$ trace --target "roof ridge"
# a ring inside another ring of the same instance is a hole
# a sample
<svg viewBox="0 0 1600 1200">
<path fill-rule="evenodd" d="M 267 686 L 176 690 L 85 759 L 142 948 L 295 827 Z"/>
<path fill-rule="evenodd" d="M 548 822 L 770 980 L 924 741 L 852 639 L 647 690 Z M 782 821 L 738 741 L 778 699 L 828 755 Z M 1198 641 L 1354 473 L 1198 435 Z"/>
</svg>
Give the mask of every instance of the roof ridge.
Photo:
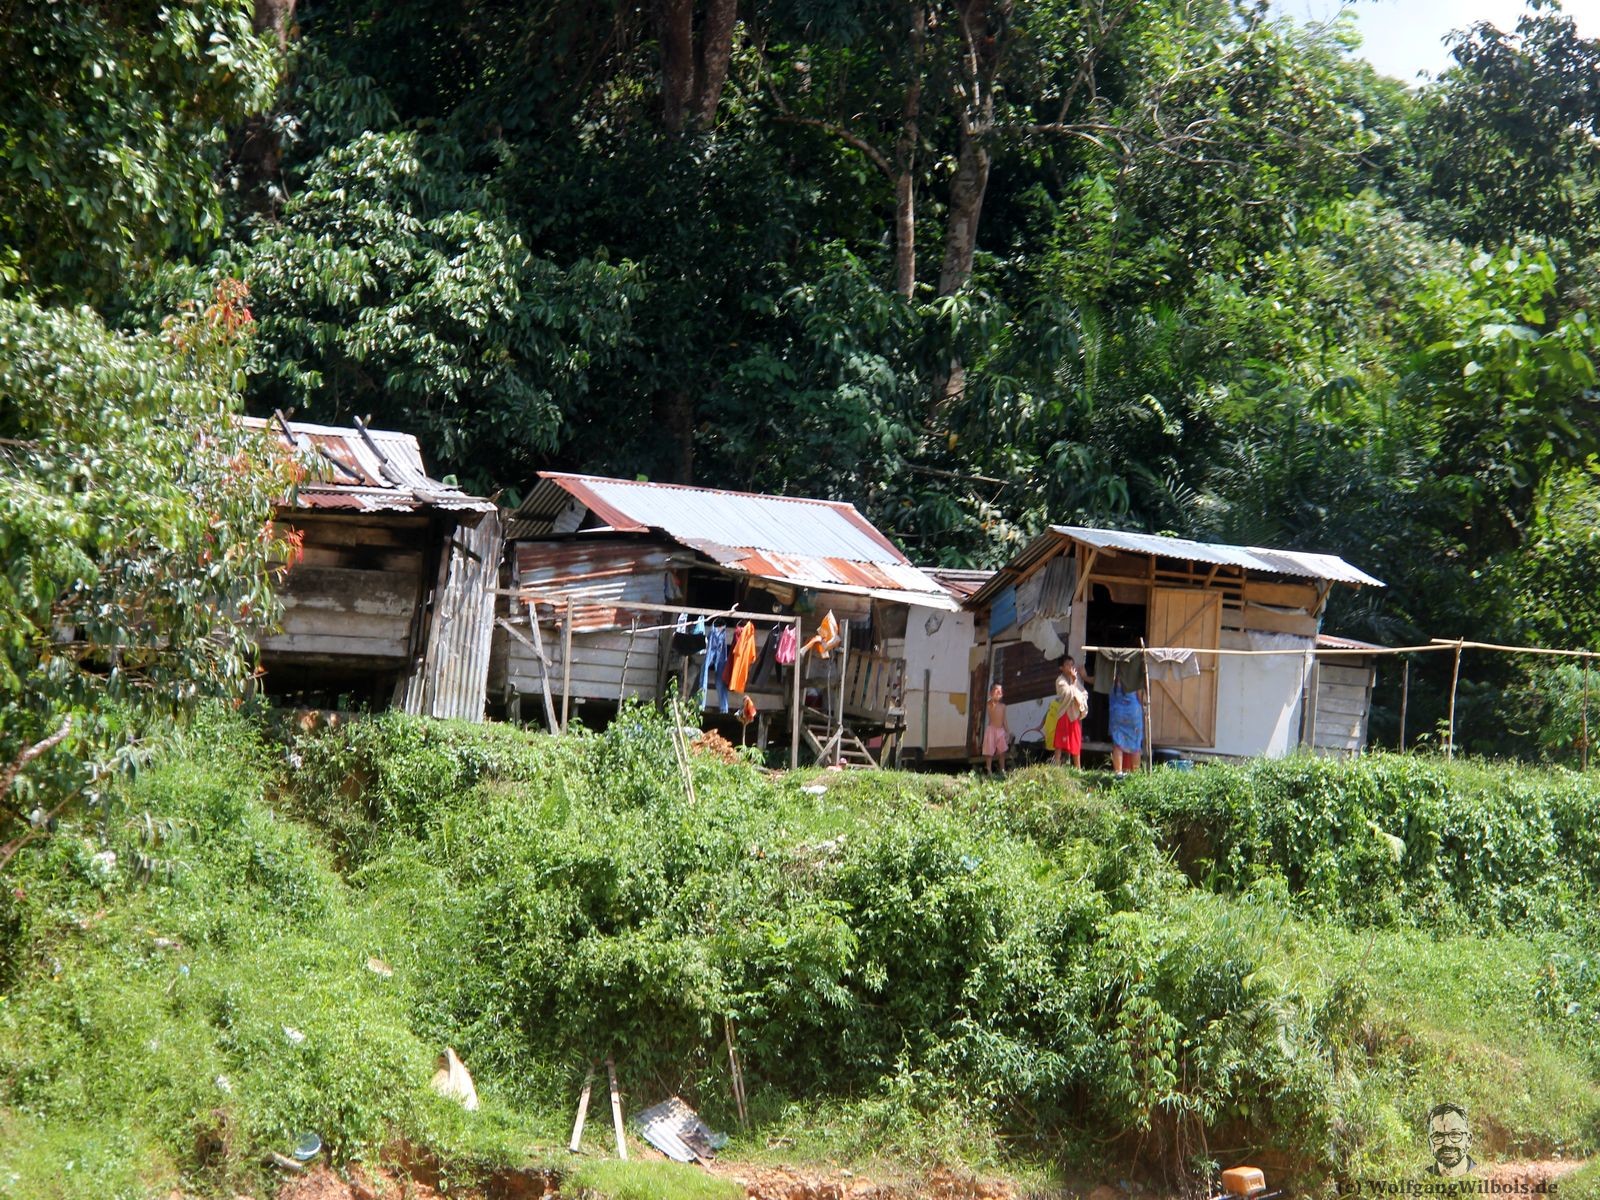
<svg viewBox="0 0 1600 1200">
<path fill-rule="evenodd" d="M 594 475 L 575 472 L 539 471 L 538 477 L 548 479 L 573 479 L 639 487 L 670 489 L 782 502 L 821 505 L 847 509 L 859 513 L 853 502 L 812 497 L 793 496 L 660 481 L 623 479 L 618 477 Z"/>
</svg>

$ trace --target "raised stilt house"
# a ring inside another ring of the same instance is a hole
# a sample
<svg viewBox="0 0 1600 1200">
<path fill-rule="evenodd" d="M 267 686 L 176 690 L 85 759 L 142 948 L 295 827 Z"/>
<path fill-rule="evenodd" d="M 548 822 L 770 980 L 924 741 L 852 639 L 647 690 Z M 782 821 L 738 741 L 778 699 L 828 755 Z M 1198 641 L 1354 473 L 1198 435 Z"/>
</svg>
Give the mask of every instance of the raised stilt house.
<svg viewBox="0 0 1600 1200">
<path fill-rule="evenodd" d="M 658 700 L 672 690 L 698 699 L 707 722 L 751 743 L 777 739 L 794 757 L 877 765 L 892 757 L 905 730 L 905 642 L 907 615 L 914 604 L 956 617 L 959 605 L 940 584 L 917 568 L 849 503 L 544 472 L 524 503 L 508 519 L 508 574 L 496 632 L 489 684 L 492 708 L 510 717 L 562 727 L 570 719 L 603 723 L 624 699 Z M 754 658 L 726 693 L 707 664 L 708 643 L 737 637 L 747 623 L 754 630 Z M 837 637 L 787 663 L 779 652 L 787 629 L 802 648 L 823 629 L 836 629 Z M 734 724 L 740 708 L 756 712 L 746 729 Z"/>
<path fill-rule="evenodd" d="M 260 644 L 265 690 L 281 698 L 321 706 L 398 707 L 412 713 L 477 720 L 483 716 L 494 598 L 502 547 L 501 520 L 495 504 L 426 475 L 418 442 L 412 435 L 357 426 L 341 428 L 278 419 L 247 422 L 270 430 L 301 467 L 301 479 L 277 509 L 276 524 L 299 540 L 299 552 L 279 589 L 284 608 L 282 628 Z"/>
<path fill-rule="evenodd" d="M 1320 752 L 1349 753 L 1364 745 L 1372 645 L 1317 641 L 1332 588 L 1382 587 L 1383 583 L 1334 555 L 1206 543 L 1147 534 L 1052 525 L 966 599 L 975 621 L 966 738 L 967 754 L 976 754 L 981 731 L 981 698 L 991 681 L 1003 684 L 1014 731 L 1043 724 L 1061 654 L 1074 653 L 1103 693 L 1110 688 L 1114 656 L 1138 651 L 1135 679 L 1148 689 L 1148 744 L 1155 751 L 1190 757 L 1280 756 L 1303 746 Z M 1109 749 L 1106 697 L 1094 695 L 1084 729 L 1086 750 Z"/>
</svg>

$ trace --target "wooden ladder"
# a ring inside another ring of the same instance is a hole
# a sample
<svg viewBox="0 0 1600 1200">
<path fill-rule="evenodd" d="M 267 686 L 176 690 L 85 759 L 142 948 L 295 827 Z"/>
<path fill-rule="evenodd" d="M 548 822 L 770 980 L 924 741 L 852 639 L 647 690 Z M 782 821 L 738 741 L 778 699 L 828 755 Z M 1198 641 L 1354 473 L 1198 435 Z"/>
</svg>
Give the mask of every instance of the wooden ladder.
<svg viewBox="0 0 1600 1200">
<path fill-rule="evenodd" d="M 881 769 L 879 764 L 856 733 L 846 724 L 841 727 L 836 725 L 822 712 L 808 708 L 802 710 L 801 736 L 816 756 L 818 763 L 826 765 L 836 761 L 841 765 L 856 768 Z"/>
</svg>

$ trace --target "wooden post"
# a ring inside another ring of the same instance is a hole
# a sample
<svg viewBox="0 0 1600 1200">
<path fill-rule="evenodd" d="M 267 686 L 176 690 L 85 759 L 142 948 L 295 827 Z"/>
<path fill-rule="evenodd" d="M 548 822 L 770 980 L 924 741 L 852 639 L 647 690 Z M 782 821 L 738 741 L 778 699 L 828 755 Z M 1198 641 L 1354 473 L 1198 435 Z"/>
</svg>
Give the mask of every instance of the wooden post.
<svg viewBox="0 0 1600 1200">
<path fill-rule="evenodd" d="M 1447 760 L 1453 760 L 1455 745 L 1455 716 L 1457 692 L 1459 679 L 1462 650 L 1462 639 L 1458 639 L 1454 651 L 1454 662 L 1451 689 L 1449 702 Z"/>
<path fill-rule="evenodd" d="M 579 1102 L 568 1152 L 575 1154 L 579 1152 L 582 1134 L 585 1125 L 595 1071 L 592 1062 L 588 1067 Z"/>
<path fill-rule="evenodd" d="M 1403 663 L 1402 693 L 1400 710 L 1399 751 L 1403 753 L 1406 748 L 1406 731 L 1409 689 L 1409 671 L 1410 661 L 1407 657 Z"/>
<path fill-rule="evenodd" d="M 623 1114 L 613 1057 L 608 1055 L 606 1061 L 616 1146 L 619 1159 L 626 1162 L 628 1157 L 624 1134 Z"/>
<path fill-rule="evenodd" d="M 1140 643 L 1142 674 L 1144 686 L 1144 702 L 1142 706 L 1144 723 L 1144 769 L 1152 772 L 1154 768 L 1152 735 L 1153 727 L 1151 712 L 1153 697 L 1150 685 L 1148 662 L 1145 639 L 1141 636 Z M 1154 558 L 1150 559 L 1153 567 Z"/>
<path fill-rule="evenodd" d="M 549 730 L 552 734 L 557 732 L 557 725 L 549 679 L 549 665 L 544 649 L 536 608 L 536 602 L 530 598 L 527 603 L 536 654 L 539 662 L 543 701 Z"/>
<path fill-rule="evenodd" d="M 850 624 L 847 619 L 844 623 L 840 664 L 841 679 L 839 691 L 838 734 L 835 751 L 835 761 L 842 763 L 843 737 L 845 726 L 845 706 L 849 656 Z"/>
<path fill-rule="evenodd" d="M 568 727 L 570 708 L 570 698 L 572 635 L 572 620 L 571 601 L 569 597 L 565 608 L 563 642 L 563 666 L 561 730 L 564 735 Z"/>
<path fill-rule="evenodd" d="M 924 676 L 921 740 L 921 762 L 925 767 L 929 750 L 929 710 L 931 702 L 931 669 L 925 669 Z"/>
<path fill-rule="evenodd" d="M 725 1015 L 725 1031 L 730 1067 L 731 1084 L 737 1112 L 742 1128 L 748 1128 L 745 1088 L 741 1065 L 734 1044 L 735 1036 L 734 1027 L 731 1017 Z"/>
<path fill-rule="evenodd" d="M 803 702 L 802 681 L 802 658 L 800 652 L 802 641 L 802 622 L 797 613 L 794 629 L 795 633 L 795 661 L 791 664 L 792 680 L 791 715 L 791 770 L 797 770 L 799 752 Z"/>
</svg>

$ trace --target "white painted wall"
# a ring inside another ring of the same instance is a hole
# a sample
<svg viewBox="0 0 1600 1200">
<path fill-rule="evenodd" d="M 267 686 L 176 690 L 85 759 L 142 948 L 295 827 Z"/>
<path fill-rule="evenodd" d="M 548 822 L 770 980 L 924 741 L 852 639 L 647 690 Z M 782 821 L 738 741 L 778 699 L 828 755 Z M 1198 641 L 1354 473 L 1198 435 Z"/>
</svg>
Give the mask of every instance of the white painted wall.
<svg viewBox="0 0 1600 1200">
<path fill-rule="evenodd" d="M 974 615 L 966 610 L 954 613 L 911 605 L 908 612 L 905 646 L 906 675 L 905 698 L 907 728 L 905 746 L 925 751 L 930 756 L 965 757 L 969 685 L 969 656 L 975 644 Z M 924 706 L 927 710 L 927 747 L 923 745 Z"/>
<path fill-rule="evenodd" d="M 1219 656 L 1216 737 L 1211 753 L 1241 757 L 1257 756 L 1283 757 L 1298 746 L 1303 694 L 1307 670 L 1305 658 L 1287 655 L 1252 657 Z M 1243 632 L 1223 629 L 1220 636 L 1220 649 L 1251 649 L 1249 641 Z"/>
</svg>

